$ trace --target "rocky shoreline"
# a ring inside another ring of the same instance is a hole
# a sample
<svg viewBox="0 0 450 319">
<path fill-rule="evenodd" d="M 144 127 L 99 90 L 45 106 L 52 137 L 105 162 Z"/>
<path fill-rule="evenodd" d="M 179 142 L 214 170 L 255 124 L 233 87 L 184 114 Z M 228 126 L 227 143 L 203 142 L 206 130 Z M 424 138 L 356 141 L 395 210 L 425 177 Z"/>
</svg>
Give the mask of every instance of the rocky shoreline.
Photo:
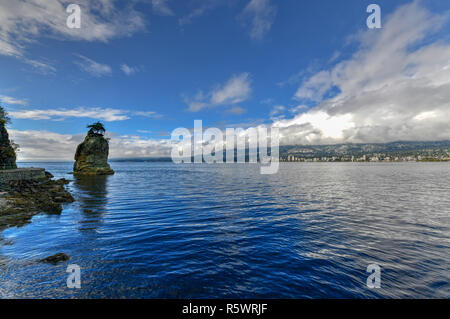
<svg viewBox="0 0 450 319">
<path fill-rule="evenodd" d="M 55 180 L 53 175 L 42 168 L 17 168 L 16 159 L 16 151 L 20 147 L 10 140 L 6 125 L 11 122 L 5 109 L 0 106 L 0 233 L 5 229 L 11 227 L 19 227 L 31 222 L 32 217 L 40 213 L 55 214 L 62 214 L 63 204 L 75 202 L 74 198 L 65 187 L 71 182 L 63 178 Z M 100 121 L 87 126 L 89 130 L 84 141 L 77 147 L 73 175 L 111 175 L 115 173 L 108 164 L 109 146 L 109 139 L 104 136 L 106 131 L 104 126 Z M 70 257 L 63 253 L 59 253 L 40 260 L 40 262 L 54 264 L 67 261 Z"/>
<path fill-rule="evenodd" d="M 10 227 L 22 226 L 30 222 L 31 218 L 36 215 L 41 213 L 56 214 L 60 214 L 63 208 L 62 204 L 75 202 L 73 196 L 67 191 L 66 186 L 70 181 L 63 179 L 54 180 L 52 174 L 46 172 L 44 178 L 36 179 L 12 181 L 4 182 L 0 184 L 0 231 Z"/>
<path fill-rule="evenodd" d="M 11 141 L 5 125 L 11 122 L 6 112 L 0 105 L 0 233 L 5 229 L 11 227 L 19 227 L 31 222 L 32 217 L 40 213 L 55 214 L 62 214 L 63 204 L 75 202 L 74 198 L 65 187 L 71 182 L 63 178 L 55 180 L 53 175 L 42 168 L 17 168 L 16 159 L 16 151 L 19 147 Z M 77 147 L 73 175 L 111 175 L 115 173 L 108 164 L 109 146 L 109 139 L 104 137 L 106 130 L 100 121 L 87 126 L 89 130 L 84 141 Z M 70 257 L 63 253 L 59 253 L 40 260 L 40 262 L 54 264 L 67 261 Z"/>
</svg>

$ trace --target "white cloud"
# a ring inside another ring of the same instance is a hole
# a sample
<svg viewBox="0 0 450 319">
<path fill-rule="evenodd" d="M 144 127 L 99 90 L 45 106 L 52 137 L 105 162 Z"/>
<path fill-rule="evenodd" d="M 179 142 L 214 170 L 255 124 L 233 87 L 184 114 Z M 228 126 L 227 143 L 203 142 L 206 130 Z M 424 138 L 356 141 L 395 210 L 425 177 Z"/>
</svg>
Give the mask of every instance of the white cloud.
<svg viewBox="0 0 450 319">
<path fill-rule="evenodd" d="M 329 91 L 333 84 L 332 80 L 331 75 L 328 71 L 323 71 L 316 74 L 307 80 L 297 91 L 295 97 L 299 99 L 308 99 L 314 101 L 321 101 L 323 98 L 325 93 Z"/>
<path fill-rule="evenodd" d="M 267 32 L 269 32 L 275 20 L 277 11 L 277 7 L 271 4 L 270 0 L 250 0 L 250 1 L 239 16 L 239 20 L 246 26 L 249 28 L 249 33 L 250 37 L 256 40 L 262 39 Z"/>
<path fill-rule="evenodd" d="M 111 134 L 110 147 L 110 158 L 122 158 L 145 157 L 170 157 L 171 152 L 172 148 L 172 143 L 171 139 L 165 140 L 147 139 L 138 137 L 124 138 L 118 138 Z"/>
<path fill-rule="evenodd" d="M 222 85 L 219 85 L 205 96 L 201 91 L 195 96 L 193 100 L 185 99 L 189 106 L 189 111 L 193 112 L 197 112 L 205 108 L 221 105 L 233 105 L 247 100 L 250 96 L 252 91 L 249 73 L 243 73 L 241 74 L 232 76 L 227 82 Z"/>
<path fill-rule="evenodd" d="M 125 74 L 129 76 L 134 74 L 138 72 L 140 68 L 129 66 L 126 64 L 122 64 L 120 68 L 124 73 Z"/>
<path fill-rule="evenodd" d="M 83 141 L 86 133 L 72 135 L 68 134 L 62 134 L 46 131 L 41 131 L 27 130 L 23 131 L 17 130 L 9 130 L 10 136 L 20 147 L 20 151 L 18 154 L 18 160 L 39 160 L 43 161 L 48 160 L 52 161 L 59 160 L 73 160 L 77 145 Z M 143 157 L 170 157 L 171 145 L 171 140 L 163 140 L 143 139 L 136 136 L 127 136 L 119 137 L 117 134 L 108 132 L 106 136 L 110 138 L 110 158 Z"/>
<path fill-rule="evenodd" d="M 11 139 L 20 146 L 20 150 L 17 155 L 19 160 L 73 160 L 74 156 L 74 151 L 79 143 L 83 142 L 84 136 L 81 134 L 74 135 L 54 133 L 55 132 L 27 130 L 23 131 L 10 129 L 9 132 Z"/>
<path fill-rule="evenodd" d="M 209 104 L 204 102 L 194 101 L 190 101 L 186 100 L 189 106 L 188 110 L 191 112 L 197 112 L 209 106 Z"/>
<path fill-rule="evenodd" d="M 76 61 L 73 62 L 80 67 L 80 69 L 90 74 L 95 77 L 97 77 L 108 76 L 112 74 L 112 68 L 108 65 L 99 63 L 93 60 L 82 55 L 76 54 L 76 56 L 80 59 Z"/>
<path fill-rule="evenodd" d="M 439 116 L 439 112 L 437 111 L 427 111 L 419 114 L 413 118 L 414 120 L 421 121 L 435 118 Z"/>
<path fill-rule="evenodd" d="M 0 101 L 6 104 L 13 105 L 20 105 L 24 106 L 28 104 L 28 101 L 24 99 L 18 99 L 13 97 L 2 95 L 0 95 Z"/>
<path fill-rule="evenodd" d="M 286 108 L 284 106 L 280 105 L 276 105 L 271 109 L 270 116 L 273 119 L 277 119 L 285 116 L 281 115 L 285 112 Z"/>
<path fill-rule="evenodd" d="M 103 0 L 99 1 L 83 0 L 77 1 L 81 8 L 81 29 L 71 29 L 67 27 L 66 20 L 69 15 L 66 11 L 67 6 L 73 1 L 65 0 L 23 0 L 21 1 L 0 1 L 0 55 L 12 56 L 18 58 L 31 65 L 38 68 L 43 68 L 48 71 L 54 70 L 53 66 L 36 58 L 30 59 L 25 52 L 29 45 L 36 42 L 42 37 L 49 37 L 61 40 L 90 41 L 98 41 L 105 42 L 116 37 L 127 36 L 137 31 L 145 28 L 145 21 L 139 13 L 133 9 L 133 3 L 120 7 L 113 1 Z"/>
<path fill-rule="evenodd" d="M 167 16 L 172 16 L 175 14 L 174 13 L 168 4 L 168 0 L 152 0 L 152 5 L 154 12 L 160 15 Z"/>
<path fill-rule="evenodd" d="M 135 114 L 133 115 L 140 116 L 150 118 L 157 119 L 162 117 L 162 115 L 156 112 L 152 111 L 137 111 L 132 113 Z"/>
<path fill-rule="evenodd" d="M 180 26 L 182 27 L 188 24 L 191 24 L 193 20 L 202 16 L 208 12 L 214 9 L 221 4 L 226 3 L 225 1 L 221 0 L 201 0 L 201 5 L 195 8 L 190 12 L 186 15 L 181 17 L 178 21 Z"/>
<path fill-rule="evenodd" d="M 262 104 L 266 104 L 268 105 L 274 103 L 274 99 L 272 98 L 266 98 L 268 99 L 261 100 L 260 103 Z"/>
<path fill-rule="evenodd" d="M 21 57 L 22 61 L 27 64 L 31 66 L 37 71 L 43 74 L 53 74 L 56 72 L 56 68 L 52 63 L 45 60 L 46 59 L 37 60 L 24 57 Z"/>
<path fill-rule="evenodd" d="M 69 109 L 64 108 L 58 109 L 40 109 L 13 111 L 9 112 L 9 115 L 13 118 L 18 119 L 41 120 L 47 120 L 60 121 L 69 118 L 89 118 L 107 121 L 107 122 L 128 120 L 133 116 L 138 116 L 156 119 L 163 117 L 159 113 L 152 111 L 131 111 L 118 109 L 93 107 L 89 108 L 85 107 L 78 107 Z"/>
<path fill-rule="evenodd" d="M 447 68 L 450 64 L 450 44 L 444 40 L 438 41 L 433 36 L 450 20 L 449 13 L 431 13 L 417 2 L 399 7 L 393 14 L 386 18 L 382 29 L 366 31 L 358 35 L 359 48 L 350 59 L 341 61 L 329 70 L 324 70 L 305 80 L 297 91 L 294 97 L 319 102 L 316 106 L 290 119 L 274 121 L 273 125 L 281 128 L 284 144 L 315 144 L 349 142 L 383 142 L 401 140 L 435 140 L 450 139 L 450 78 Z M 324 98 L 333 87 L 339 92 L 333 98 Z"/>
<path fill-rule="evenodd" d="M 246 111 L 244 108 L 243 108 L 239 106 L 234 106 L 227 111 L 230 113 L 236 115 L 241 115 L 247 112 Z"/>
<path fill-rule="evenodd" d="M 120 121 L 129 119 L 130 117 L 127 115 L 128 111 L 121 110 L 108 108 L 91 108 L 80 107 L 72 109 L 66 109 L 30 110 L 12 111 L 8 114 L 13 118 L 19 119 L 42 120 L 54 120 L 59 121 L 68 118 L 72 117 L 77 118 L 89 118 L 107 121 Z"/>
<path fill-rule="evenodd" d="M 306 105 L 298 105 L 294 107 L 289 110 L 292 114 L 296 114 L 305 112 L 308 108 Z"/>
<path fill-rule="evenodd" d="M 192 20 L 201 16 L 208 10 L 208 8 L 204 6 L 200 7 L 195 9 L 187 15 L 180 18 L 179 21 L 179 25 L 182 26 L 192 23 Z"/>
<path fill-rule="evenodd" d="M 211 102 L 218 105 L 221 104 L 234 104 L 239 103 L 247 99 L 251 93 L 250 81 L 248 73 L 243 73 L 233 77 L 223 86 L 218 88 L 212 92 Z"/>
</svg>

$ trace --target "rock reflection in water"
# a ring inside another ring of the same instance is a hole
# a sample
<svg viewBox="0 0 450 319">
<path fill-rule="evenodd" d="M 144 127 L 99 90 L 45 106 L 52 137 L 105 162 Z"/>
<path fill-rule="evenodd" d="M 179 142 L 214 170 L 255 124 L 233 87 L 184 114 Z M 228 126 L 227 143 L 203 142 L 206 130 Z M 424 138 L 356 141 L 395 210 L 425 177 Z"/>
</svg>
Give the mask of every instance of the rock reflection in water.
<svg viewBox="0 0 450 319">
<path fill-rule="evenodd" d="M 78 193 L 77 201 L 83 213 L 83 219 L 80 221 L 81 225 L 80 231 L 85 231 L 96 230 L 102 222 L 102 215 L 106 212 L 108 200 L 107 195 L 107 182 L 108 176 L 76 176 L 73 186 L 77 189 L 77 195 Z"/>
</svg>

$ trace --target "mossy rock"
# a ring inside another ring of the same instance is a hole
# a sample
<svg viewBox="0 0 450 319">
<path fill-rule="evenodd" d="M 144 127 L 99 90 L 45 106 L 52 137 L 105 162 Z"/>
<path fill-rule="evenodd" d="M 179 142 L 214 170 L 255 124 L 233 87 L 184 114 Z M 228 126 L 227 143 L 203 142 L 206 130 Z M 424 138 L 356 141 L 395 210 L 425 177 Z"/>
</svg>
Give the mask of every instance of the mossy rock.
<svg viewBox="0 0 450 319">
<path fill-rule="evenodd" d="M 79 175 L 112 175 L 114 172 L 107 162 L 109 153 L 109 142 L 101 135 L 95 134 L 97 135 L 88 134 L 83 142 L 77 148 L 75 156 L 74 174 Z"/>
</svg>

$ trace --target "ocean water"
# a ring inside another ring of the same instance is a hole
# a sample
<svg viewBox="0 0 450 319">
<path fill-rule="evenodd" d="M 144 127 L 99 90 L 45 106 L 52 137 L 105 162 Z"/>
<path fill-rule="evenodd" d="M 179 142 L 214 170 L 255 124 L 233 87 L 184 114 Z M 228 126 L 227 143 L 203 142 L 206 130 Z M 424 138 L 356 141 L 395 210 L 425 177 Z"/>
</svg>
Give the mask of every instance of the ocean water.
<svg viewBox="0 0 450 319">
<path fill-rule="evenodd" d="M 25 227 L 7 229 L 0 234 L 0 298 L 312 298 L 450 298 L 450 163 L 282 163 L 278 174 L 262 176 L 256 164 L 192 165 L 176 165 L 172 163 L 111 163 L 116 172 L 114 176 L 78 179 L 68 174 L 71 170 L 72 163 L 21 163 L 21 166 L 44 167 L 58 177 L 64 177 L 74 181 L 68 186 L 76 199 L 74 204 L 66 205 L 62 215 L 38 215 Z M 81 289 L 69 289 L 66 285 L 68 263 L 81 266 Z M 366 286 L 368 264 L 378 264 L 381 268 L 381 289 L 371 289 Z M 41 258 L 60 252 L 68 253 L 71 261 L 54 266 L 36 262 Z"/>
</svg>

